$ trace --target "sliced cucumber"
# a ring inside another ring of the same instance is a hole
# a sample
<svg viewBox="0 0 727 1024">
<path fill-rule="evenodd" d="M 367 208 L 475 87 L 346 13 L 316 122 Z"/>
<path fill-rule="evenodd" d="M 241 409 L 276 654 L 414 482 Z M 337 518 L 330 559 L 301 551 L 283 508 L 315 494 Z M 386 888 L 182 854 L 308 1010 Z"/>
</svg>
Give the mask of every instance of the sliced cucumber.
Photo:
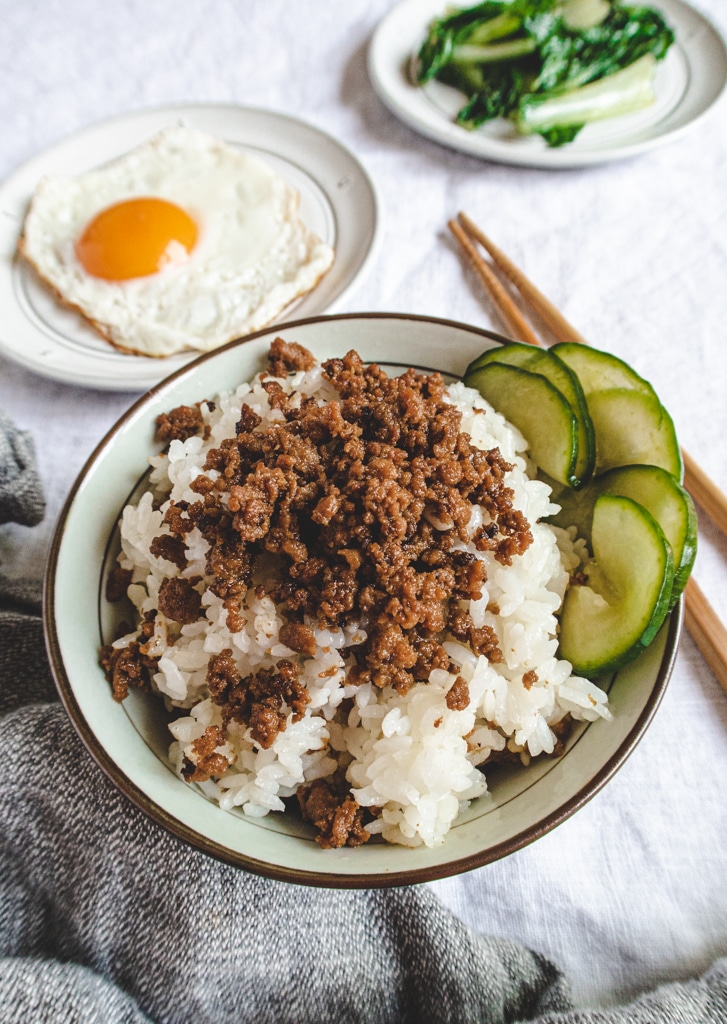
<svg viewBox="0 0 727 1024">
<path fill-rule="evenodd" d="M 590 478 L 595 464 L 595 436 L 585 397 L 577 376 L 571 369 L 550 350 L 519 342 L 509 342 L 485 352 L 470 364 L 465 374 L 465 384 L 473 372 L 495 362 L 515 366 L 533 373 L 541 374 L 555 387 L 559 390 L 571 407 L 576 417 L 578 428 L 578 457 L 574 473 L 575 481 L 572 486 L 580 486 Z"/>
<path fill-rule="evenodd" d="M 608 493 L 631 498 L 647 510 L 660 526 L 671 548 L 674 564 L 674 578 L 669 607 L 674 605 L 684 589 L 695 560 L 697 548 L 697 518 L 693 502 L 687 491 L 665 470 L 657 466 L 634 465 L 613 469 L 596 478 L 586 487 L 579 491 L 561 487 L 553 496 L 553 501 L 561 505 L 561 511 L 549 520 L 562 527 L 575 525 L 579 536 L 584 538 L 590 546 L 593 511 L 596 500 L 601 494 Z"/>
<path fill-rule="evenodd" d="M 596 464 L 594 472 L 600 474 L 615 466 L 641 463 L 660 465 L 681 481 L 683 474 L 682 459 L 671 418 L 660 402 L 651 384 L 634 371 L 627 363 L 613 355 L 582 344 L 565 342 L 554 345 L 552 349 L 577 375 L 584 393 L 596 435 Z M 624 396 L 623 392 L 633 392 L 631 397 Z"/>
<path fill-rule="evenodd" d="M 593 678 L 611 672 L 638 656 L 648 646 L 686 585 L 696 555 L 696 517 L 692 500 L 680 484 L 684 467 L 673 423 L 650 384 L 617 357 L 582 345 L 561 343 L 546 351 L 519 343 L 509 343 L 480 355 L 469 367 L 464 382 L 476 388 L 524 434 L 541 477 L 553 487 L 553 501 L 563 508 L 551 521 L 563 527 L 574 525 L 590 545 L 593 558 L 587 567 L 588 585 L 572 584 L 567 591 L 560 617 L 560 656 L 571 662 L 577 673 Z M 587 484 L 589 430 L 591 447 L 595 436 L 595 473 Z"/>
<path fill-rule="evenodd" d="M 560 619 L 560 656 L 571 663 L 576 673 L 591 678 L 611 672 L 630 661 L 645 649 L 657 633 L 668 611 L 674 574 L 671 550 L 659 525 L 643 507 L 628 497 L 602 493 L 595 502 L 591 536 L 595 561 L 588 566 L 588 585 L 571 585 L 567 591 Z"/>
<path fill-rule="evenodd" d="M 573 486 L 578 458 L 578 428 L 576 416 L 561 392 L 543 376 L 520 368 L 495 362 L 491 362 L 481 368 L 473 370 L 464 380 L 467 385 L 478 390 L 487 401 L 521 432 L 528 443 L 530 455 L 534 462 L 556 481 Z"/>
<path fill-rule="evenodd" d="M 614 388 L 626 388 L 656 395 L 650 383 L 637 374 L 626 362 L 611 354 L 583 344 L 571 342 L 562 342 L 554 345 L 550 351 L 554 353 L 571 368 L 578 378 L 586 397 L 593 392 Z"/>
<path fill-rule="evenodd" d="M 588 405 L 596 436 L 596 475 L 616 467 L 639 464 L 658 465 L 681 481 L 683 468 L 680 450 L 671 418 L 654 394 L 621 388 L 593 391 L 588 397 Z"/>
</svg>

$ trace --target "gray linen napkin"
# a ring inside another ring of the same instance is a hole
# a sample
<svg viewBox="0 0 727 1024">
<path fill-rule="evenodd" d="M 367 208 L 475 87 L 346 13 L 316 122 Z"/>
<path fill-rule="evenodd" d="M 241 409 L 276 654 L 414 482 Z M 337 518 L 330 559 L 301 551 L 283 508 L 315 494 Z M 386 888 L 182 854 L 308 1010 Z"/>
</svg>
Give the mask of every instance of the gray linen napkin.
<svg viewBox="0 0 727 1024">
<path fill-rule="evenodd" d="M 719 961 L 701 980 L 662 988 L 621 1009 L 581 1011 L 572 1009 L 566 979 L 546 958 L 503 939 L 476 936 L 445 909 L 427 887 L 352 892 L 309 889 L 261 879 L 208 858 L 164 832 L 126 801 L 86 754 L 56 696 L 46 658 L 38 609 L 0 583 L 0 739 L 0 761 L 6 766 L 0 797 L 0 1023 L 208 1024 L 382 1024 L 391 1022 L 471 1024 L 723 1024 L 727 1019 L 727 961 Z M 29 440 L 0 415 L 0 521 L 36 522 L 43 503 Z"/>
<path fill-rule="evenodd" d="M 1 409 L 0 412 L 0 523 L 14 521 L 29 526 L 37 524 L 43 517 L 45 506 L 42 490 L 36 469 L 34 447 L 29 434 L 16 428 Z"/>
</svg>

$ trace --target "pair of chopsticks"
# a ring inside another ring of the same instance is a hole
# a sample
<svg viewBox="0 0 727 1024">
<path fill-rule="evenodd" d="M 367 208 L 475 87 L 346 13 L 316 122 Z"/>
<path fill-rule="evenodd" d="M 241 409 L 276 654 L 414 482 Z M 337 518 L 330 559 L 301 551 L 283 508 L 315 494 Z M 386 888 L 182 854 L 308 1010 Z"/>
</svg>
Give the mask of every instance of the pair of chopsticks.
<svg viewBox="0 0 727 1024">
<path fill-rule="evenodd" d="M 544 344 L 535 333 L 497 271 L 515 287 L 526 308 L 534 311 L 547 326 L 556 340 L 588 344 L 585 340 L 557 309 L 498 247 L 463 212 L 449 222 L 449 227 L 478 275 L 484 284 L 514 339 L 539 346 Z M 727 693 L 727 631 L 694 579 L 690 578 L 685 590 L 685 624 L 720 685 Z M 684 467 L 684 486 L 721 531 L 727 536 L 727 497 L 682 448 Z M 478 244 L 490 255 L 491 262 L 484 258 Z"/>
</svg>

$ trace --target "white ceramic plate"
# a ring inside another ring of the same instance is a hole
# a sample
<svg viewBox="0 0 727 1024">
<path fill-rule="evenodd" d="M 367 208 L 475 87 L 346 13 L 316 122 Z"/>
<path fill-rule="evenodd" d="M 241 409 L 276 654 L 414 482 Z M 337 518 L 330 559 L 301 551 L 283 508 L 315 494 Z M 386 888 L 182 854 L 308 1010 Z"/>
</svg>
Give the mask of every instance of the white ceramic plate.
<svg viewBox="0 0 727 1024">
<path fill-rule="evenodd" d="M 375 33 L 369 49 L 369 73 L 376 92 L 390 110 L 413 129 L 434 141 L 477 157 L 503 163 L 546 168 L 565 168 L 589 165 L 632 156 L 674 140 L 692 128 L 706 115 L 722 94 L 727 80 L 727 49 L 722 38 L 706 18 L 681 0 L 654 0 L 653 6 L 660 10 L 675 32 L 676 41 L 658 67 L 655 86 L 658 99 L 649 109 L 586 126 L 573 142 L 560 148 L 548 148 L 541 136 L 520 138 L 506 120 L 499 119 L 470 132 L 453 121 L 464 102 L 463 94 L 434 80 L 422 88 L 412 83 L 409 73 L 409 62 L 424 40 L 430 21 L 445 10 L 445 0 L 403 0 L 382 20 Z"/>
<path fill-rule="evenodd" d="M 157 451 L 153 426 L 158 413 L 228 390 L 264 367 L 270 342 L 279 333 L 310 348 L 320 359 L 340 355 L 355 347 L 364 358 L 390 367 L 393 352 L 397 362 L 460 375 L 475 356 L 498 342 L 498 336 L 463 324 L 405 315 L 359 314 L 301 321 L 263 332 L 199 358 L 141 398 L 102 441 L 75 483 L 59 521 L 52 546 L 44 593 L 44 619 L 49 653 L 60 694 L 84 743 L 115 784 L 157 823 L 206 852 L 251 871 L 292 882 L 324 886 L 363 887 L 408 884 L 462 872 L 513 852 L 556 826 L 591 798 L 622 764 L 647 727 L 664 692 L 675 657 L 681 623 L 681 605 L 677 605 L 654 642 L 639 659 L 617 673 L 608 687 L 614 719 L 576 727 L 561 758 L 540 760 L 527 769 L 496 768 L 489 778 L 492 795 L 473 802 L 439 847 L 410 849 L 373 841 L 357 849 L 321 850 L 314 841 L 313 830 L 293 817 L 275 813 L 259 820 L 223 810 L 174 774 L 166 759 L 170 739 L 161 700 L 135 691 L 121 704 L 115 703 L 98 662 L 99 646 L 109 638 L 114 612 L 104 599 L 104 575 L 112 561 L 119 513 L 146 475 L 147 457 Z"/>
<path fill-rule="evenodd" d="M 63 309 L 14 255 L 27 204 L 40 179 L 46 175 L 74 175 L 93 169 L 127 152 L 163 128 L 182 123 L 210 132 L 241 150 L 259 155 L 299 191 L 301 217 L 314 232 L 336 250 L 334 265 L 314 290 L 286 308 L 276 321 L 320 314 L 342 302 L 359 282 L 375 255 L 380 225 L 377 199 L 373 183 L 357 159 L 334 138 L 298 119 L 270 111 L 230 105 L 185 105 L 151 110 L 105 121 L 65 140 L 28 161 L 0 186 L 0 307 L 3 313 L 0 325 L 0 353 L 46 377 L 77 385 L 103 389 L 143 391 L 190 361 L 199 353 L 186 353 L 159 360 L 129 355 L 115 350 L 74 313 Z"/>
</svg>

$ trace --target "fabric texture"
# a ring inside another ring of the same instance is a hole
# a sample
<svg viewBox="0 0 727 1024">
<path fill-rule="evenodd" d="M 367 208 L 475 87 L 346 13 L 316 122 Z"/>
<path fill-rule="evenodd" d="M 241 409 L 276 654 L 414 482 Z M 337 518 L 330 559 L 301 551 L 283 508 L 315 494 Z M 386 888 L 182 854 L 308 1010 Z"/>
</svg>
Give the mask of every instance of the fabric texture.
<svg viewBox="0 0 727 1024">
<path fill-rule="evenodd" d="M 719 961 L 699 981 L 660 988 L 625 1008 L 587 1011 L 573 1009 L 564 975 L 545 957 L 503 938 L 475 936 L 424 887 L 349 892 L 298 887 L 259 878 L 218 862 L 180 842 L 147 819 L 114 788 L 87 754 L 57 698 L 45 656 L 41 618 L 25 594 L 22 610 L 6 609 L 19 592 L 16 586 L 0 612 L 0 759 L 8 767 L 0 802 L 0 1022 L 105 1022 L 109 1024 L 240 1022 L 299 1024 L 402 1022 L 604 1024 L 721 1024 L 727 1019 L 727 961 Z M 3 415 L 0 439 L 0 519 L 34 522 L 44 503 L 29 443 Z"/>
<path fill-rule="evenodd" d="M 19 430 L 0 409 L 0 524 L 12 521 L 25 525 L 35 525 L 42 519 L 45 507 L 42 491 L 35 464 L 34 449 L 32 439 L 27 432 Z"/>
</svg>

